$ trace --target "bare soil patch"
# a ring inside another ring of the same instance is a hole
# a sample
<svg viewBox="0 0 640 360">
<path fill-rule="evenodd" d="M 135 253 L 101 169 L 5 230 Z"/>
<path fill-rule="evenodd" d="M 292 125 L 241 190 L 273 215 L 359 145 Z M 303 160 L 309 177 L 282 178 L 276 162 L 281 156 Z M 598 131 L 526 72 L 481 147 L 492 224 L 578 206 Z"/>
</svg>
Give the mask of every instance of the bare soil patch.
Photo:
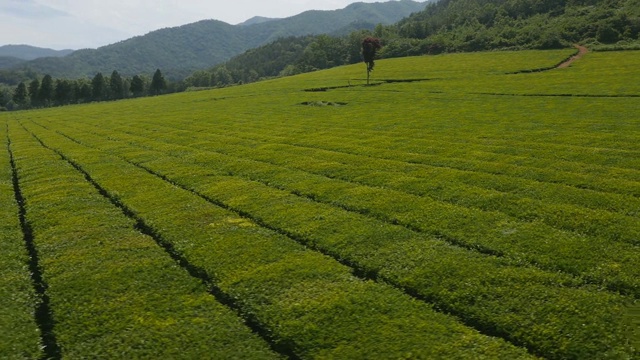
<svg viewBox="0 0 640 360">
<path fill-rule="evenodd" d="M 587 48 L 583 46 L 579 45 L 575 45 L 575 47 L 579 50 L 577 54 L 573 56 L 566 61 L 558 65 L 557 68 L 565 68 L 569 67 L 572 63 L 578 60 L 583 57 L 583 56 L 589 52 Z"/>
</svg>

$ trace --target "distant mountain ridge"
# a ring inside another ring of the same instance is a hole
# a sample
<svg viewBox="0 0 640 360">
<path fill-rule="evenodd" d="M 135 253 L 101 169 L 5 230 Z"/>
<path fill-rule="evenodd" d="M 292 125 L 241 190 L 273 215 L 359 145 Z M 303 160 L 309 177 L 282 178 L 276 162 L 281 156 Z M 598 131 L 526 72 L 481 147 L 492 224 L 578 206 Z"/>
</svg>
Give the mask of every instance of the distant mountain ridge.
<svg viewBox="0 0 640 360">
<path fill-rule="evenodd" d="M 248 26 L 267 22 L 276 20 L 280 20 L 280 18 L 271 18 L 259 16 L 255 16 L 237 25 L 242 26 Z"/>
<path fill-rule="evenodd" d="M 0 69 L 6 69 L 18 67 L 26 62 L 40 58 L 55 57 L 63 57 L 70 54 L 75 50 L 56 50 L 25 45 L 5 45 L 0 47 Z"/>
<path fill-rule="evenodd" d="M 0 57 L 11 57 L 27 61 L 45 57 L 62 57 L 68 55 L 74 51 L 69 49 L 65 50 L 56 50 L 45 48 L 36 47 L 27 45 L 5 45 L 0 47 Z"/>
<path fill-rule="evenodd" d="M 9 56 L 0 56 L 0 70 L 15 67 L 27 61 L 15 57 Z"/>
<path fill-rule="evenodd" d="M 48 74 L 57 78 L 76 78 L 92 76 L 99 72 L 110 74 L 114 69 L 124 75 L 147 74 L 159 69 L 170 78 L 180 78 L 185 77 L 195 70 L 209 68 L 245 51 L 270 42 L 282 37 L 330 33 L 346 28 L 353 24 L 391 24 L 425 8 L 426 3 L 409 0 L 400 0 L 381 3 L 354 3 L 341 10 L 325 11 L 312 10 L 284 19 L 253 18 L 243 24 L 232 25 L 216 20 L 206 20 L 173 28 L 166 28 L 96 49 L 87 49 L 76 51 L 69 55 L 61 58 L 40 58 L 19 65 L 15 70 L 22 70 L 26 68 L 40 74 Z"/>
</svg>

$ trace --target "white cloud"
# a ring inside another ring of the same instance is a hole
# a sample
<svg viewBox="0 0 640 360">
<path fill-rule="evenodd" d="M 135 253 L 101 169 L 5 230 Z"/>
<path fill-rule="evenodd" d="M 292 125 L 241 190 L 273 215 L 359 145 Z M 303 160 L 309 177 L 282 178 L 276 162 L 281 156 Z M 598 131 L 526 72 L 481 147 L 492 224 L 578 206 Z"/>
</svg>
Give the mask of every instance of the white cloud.
<svg viewBox="0 0 640 360">
<path fill-rule="evenodd" d="M 46 5 L 33 0 L 4 0 L 0 5 L 0 10 L 3 17 L 14 17 L 30 19 L 43 19 L 69 16 L 66 12 L 57 10 Z"/>
</svg>

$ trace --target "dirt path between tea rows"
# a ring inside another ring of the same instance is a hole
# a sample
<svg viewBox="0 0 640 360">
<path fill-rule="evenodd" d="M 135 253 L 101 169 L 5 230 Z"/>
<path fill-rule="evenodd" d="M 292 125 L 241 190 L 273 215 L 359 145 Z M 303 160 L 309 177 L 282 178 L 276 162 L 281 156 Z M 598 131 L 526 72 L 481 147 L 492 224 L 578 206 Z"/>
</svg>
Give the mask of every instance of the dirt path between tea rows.
<svg viewBox="0 0 640 360">
<path fill-rule="evenodd" d="M 557 66 L 557 68 L 565 68 L 569 67 L 572 63 L 579 59 L 583 56 L 589 52 L 589 51 L 586 47 L 579 45 L 575 45 L 575 47 L 579 50 L 577 54 L 573 56 L 566 61 Z"/>
</svg>

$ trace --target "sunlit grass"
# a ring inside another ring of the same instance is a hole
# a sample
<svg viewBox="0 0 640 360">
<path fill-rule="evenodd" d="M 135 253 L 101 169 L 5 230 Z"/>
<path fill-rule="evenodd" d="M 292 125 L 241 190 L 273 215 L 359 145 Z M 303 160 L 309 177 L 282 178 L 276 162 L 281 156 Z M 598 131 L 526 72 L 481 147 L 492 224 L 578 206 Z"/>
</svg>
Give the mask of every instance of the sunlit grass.
<svg viewBox="0 0 640 360">
<path fill-rule="evenodd" d="M 272 334 L 272 341 L 304 356 L 363 356 L 379 345 L 393 358 L 407 355 L 382 341 L 400 336 L 394 331 L 415 326 L 423 330 L 403 339 L 404 346 L 419 350 L 420 336 L 434 335 L 434 346 L 452 356 L 472 356 L 480 352 L 508 358 L 523 348 L 547 358 L 595 358 L 607 355 L 623 357 L 638 354 L 629 345 L 637 330 L 622 321 L 640 294 L 639 254 L 640 217 L 640 63 L 637 52 L 590 53 L 567 69 L 550 69 L 574 53 L 575 49 L 552 51 L 494 52 L 416 57 L 377 61 L 371 86 L 365 86 L 366 67 L 360 64 L 230 88 L 0 115 L 3 126 L 31 133 L 81 167 L 111 195 L 219 283 L 221 290 L 237 300 L 241 312 Z M 466 353 L 460 339 L 424 328 L 429 321 L 455 327 L 454 333 L 470 337 L 474 350 Z M 388 319 L 366 306 L 377 300 L 398 317 L 398 328 L 388 327 Z M 487 342 L 475 329 L 511 342 Z M 366 317 L 347 322 L 343 310 Z M 44 206 L 48 198 L 31 195 L 31 200 Z M 430 305 L 453 316 L 431 313 Z M 393 306 L 411 306 L 416 315 Z M 38 160 L 25 156 L 20 163 L 29 164 Z M 380 325 L 380 331 L 365 328 L 373 323 Z M 345 321 L 331 323 L 332 315 Z"/>
</svg>

